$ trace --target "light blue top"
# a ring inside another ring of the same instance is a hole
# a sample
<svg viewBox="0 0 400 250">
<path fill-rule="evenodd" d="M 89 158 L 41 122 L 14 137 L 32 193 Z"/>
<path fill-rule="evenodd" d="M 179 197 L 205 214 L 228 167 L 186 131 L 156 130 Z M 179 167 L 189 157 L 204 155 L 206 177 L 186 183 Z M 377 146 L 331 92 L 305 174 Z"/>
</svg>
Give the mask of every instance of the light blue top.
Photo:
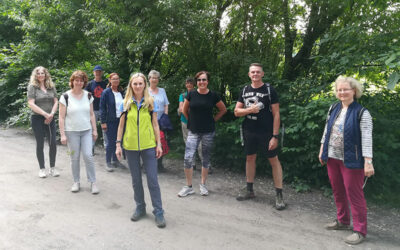
<svg viewBox="0 0 400 250">
<path fill-rule="evenodd" d="M 153 94 L 149 87 L 149 94 L 153 97 L 154 101 L 154 112 L 158 113 L 157 114 L 157 120 L 159 120 L 161 116 L 164 112 L 164 107 L 165 105 L 169 105 L 169 102 L 167 97 L 166 92 L 164 88 L 159 88 L 158 86 L 158 92 L 157 94 Z"/>
</svg>

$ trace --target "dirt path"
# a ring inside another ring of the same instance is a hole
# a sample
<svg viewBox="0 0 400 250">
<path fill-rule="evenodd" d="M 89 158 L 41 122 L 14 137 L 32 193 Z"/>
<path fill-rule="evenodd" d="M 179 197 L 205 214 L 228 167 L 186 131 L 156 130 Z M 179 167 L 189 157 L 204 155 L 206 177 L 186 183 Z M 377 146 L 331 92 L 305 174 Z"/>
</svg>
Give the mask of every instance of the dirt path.
<svg viewBox="0 0 400 250">
<path fill-rule="evenodd" d="M 37 177 L 38 169 L 35 154 L 35 142 L 33 136 L 20 129 L 0 129 L 0 249 L 244 249 L 400 249 L 400 216 L 398 211 L 382 209 L 378 207 L 369 207 L 369 234 L 365 243 L 359 246 L 350 246 L 341 241 L 349 232 L 331 232 L 323 229 L 323 225 L 334 218 L 335 211 L 331 198 L 326 198 L 317 191 L 299 195 L 286 186 L 284 196 L 289 205 L 287 209 L 279 212 L 272 207 L 274 196 L 271 179 L 258 179 L 255 186 L 258 197 L 254 201 L 238 202 L 234 198 L 239 187 L 243 185 L 243 176 L 217 169 L 209 179 L 210 196 L 202 197 L 198 194 L 199 172 L 194 175 L 195 195 L 185 198 L 178 198 L 176 194 L 184 183 L 184 178 L 181 161 L 166 161 L 168 172 L 159 175 L 167 227 L 159 230 L 155 225 L 147 187 L 145 191 L 148 216 L 138 222 L 130 222 L 130 217 L 134 207 L 130 175 L 127 169 L 109 173 L 104 170 L 104 155 L 98 147 L 95 158 L 98 183 L 101 193 L 96 196 L 90 194 L 84 169 L 82 169 L 82 190 L 75 195 L 69 191 L 72 179 L 66 147 L 58 146 L 57 165 L 62 175 L 58 178 L 50 177 L 43 179 Z"/>
</svg>

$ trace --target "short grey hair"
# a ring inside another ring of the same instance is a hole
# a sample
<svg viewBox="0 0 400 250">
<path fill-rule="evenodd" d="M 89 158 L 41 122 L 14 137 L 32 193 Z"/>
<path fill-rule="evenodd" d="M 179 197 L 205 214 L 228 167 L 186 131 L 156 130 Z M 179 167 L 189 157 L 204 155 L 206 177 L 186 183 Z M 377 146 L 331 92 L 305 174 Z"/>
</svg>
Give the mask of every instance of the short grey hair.
<svg viewBox="0 0 400 250">
<path fill-rule="evenodd" d="M 361 97 L 363 93 L 363 87 L 361 83 L 357 80 L 352 77 L 339 76 L 335 81 L 334 88 L 334 92 L 336 96 L 337 92 L 337 85 L 342 82 L 346 82 L 349 83 L 350 87 L 355 90 L 355 98 L 357 98 L 357 99 Z"/>
<path fill-rule="evenodd" d="M 160 72 L 159 72 L 155 70 L 151 70 L 148 75 L 149 80 L 151 77 L 155 77 L 160 78 Z"/>
</svg>

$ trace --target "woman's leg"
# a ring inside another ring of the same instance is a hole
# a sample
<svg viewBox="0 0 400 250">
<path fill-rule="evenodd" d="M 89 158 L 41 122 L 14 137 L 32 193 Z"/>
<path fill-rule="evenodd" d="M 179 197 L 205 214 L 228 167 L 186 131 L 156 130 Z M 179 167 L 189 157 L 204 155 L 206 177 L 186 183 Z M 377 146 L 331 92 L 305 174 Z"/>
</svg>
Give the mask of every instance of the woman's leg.
<svg viewBox="0 0 400 250">
<path fill-rule="evenodd" d="M 153 213 L 155 215 L 163 214 L 162 203 L 159 182 L 158 184 L 157 169 L 157 165 L 155 148 L 150 148 L 152 149 L 148 149 L 141 151 L 141 155 L 146 171 L 147 182 L 150 194 L 153 207 L 154 208 Z"/>
<path fill-rule="evenodd" d="M 140 165 L 140 152 L 138 151 L 125 150 L 125 153 L 127 158 L 128 164 L 130 171 L 132 180 L 132 184 L 134 192 L 134 198 L 136 205 L 136 211 L 145 212 L 146 205 L 145 202 L 144 197 L 144 193 L 142 181 Z"/>
<path fill-rule="evenodd" d="M 83 131 L 80 132 L 81 136 L 81 142 L 80 140 L 81 149 L 84 161 L 85 161 L 87 178 L 89 182 L 94 183 L 96 182 L 96 177 L 95 170 L 94 161 L 92 153 L 92 146 L 93 140 L 92 131 L 90 128 L 89 130 Z"/>
<path fill-rule="evenodd" d="M 199 143 L 200 139 L 200 138 L 199 134 L 192 133 L 189 129 L 186 145 L 184 159 L 184 166 L 187 184 L 188 186 L 192 186 L 193 165 L 195 153 Z"/>
<path fill-rule="evenodd" d="M 340 165 L 344 163 L 340 160 L 329 158 L 327 164 L 328 174 L 332 189 L 335 202 L 337 209 L 337 218 L 339 222 L 346 225 L 350 225 L 350 218 L 349 207 L 344 182 Z"/>
<path fill-rule="evenodd" d="M 32 130 L 33 130 L 36 141 L 36 154 L 40 169 L 44 169 L 45 167 L 44 158 L 44 154 L 43 150 L 44 146 L 44 138 L 45 134 L 44 127 L 44 118 L 40 116 L 35 115 L 31 115 L 31 122 Z"/>
<path fill-rule="evenodd" d="M 79 183 L 80 181 L 80 158 L 81 142 L 80 144 L 81 139 L 80 132 L 78 131 L 65 131 L 65 132 L 67 139 L 67 143 L 69 152 L 68 153 L 70 157 L 71 163 L 71 168 L 73 176 L 74 182 Z"/>
<path fill-rule="evenodd" d="M 352 169 L 346 168 L 343 164 L 342 169 L 343 177 L 347 195 L 351 207 L 351 211 L 353 219 L 353 231 L 360 232 L 365 237 L 367 233 L 367 208 L 362 186 L 364 181 L 364 169 Z"/>
<path fill-rule="evenodd" d="M 114 126 L 116 122 L 112 121 L 111 122 L 107 122 L 107 129 L 106 133 L 108 140 L 108 142 L 106 148 L 106 162 L 109 163 L 111 163 L 112 158 L 115 162 L 116 158 L 115 154 L 116 148 L 116 139 L 118 127 L 118 125 Z"/>
<path fill-rule="evenodd" d="M 48 134 L 49 152 L 50 166 L 51 168 L 55 167 L 56 155 L 57 150 L 56 133 L 56 129 L 55 120 L 53 119 L 49 125 L 47 127 Z"/>
<path fill-rule="evenodd" d="M 202 149 L 202 153 L 201 153 L 203 157 L 202 158 L 202 178 L 201 183 L 204 185 L 208 176 L 208 171 L 211 164 L 210 164 L 212 145 L 213 147 L 213 142 L 215 134 L 215 132 L 210 132 L 212 133 L 208 133 L 202 134 L 201 139 Z"/>
</svg>

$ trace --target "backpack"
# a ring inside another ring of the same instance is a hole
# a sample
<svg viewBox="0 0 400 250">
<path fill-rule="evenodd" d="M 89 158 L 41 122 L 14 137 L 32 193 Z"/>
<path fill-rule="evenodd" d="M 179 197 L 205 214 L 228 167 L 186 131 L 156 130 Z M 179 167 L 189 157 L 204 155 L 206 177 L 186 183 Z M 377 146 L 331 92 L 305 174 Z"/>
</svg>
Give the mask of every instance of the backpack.
<svg viewBox="0 0 400 250">
<path fill-rule="evenodd" d="M 64 93 L 63 94 L 66 104 L 66 107 L 68 107 L 68 99 L 69 97 L 67 93 L 66 92 Z M 90 92 L 88 92 L 88 96 L 87 96 L 90 102 L 91 96 L 92 98 L 92 93 Z"/>
<path fill-rule="evenodd" d="M 271 103 L 271 94 L 270 87 L 270 83 L 264 83 L 267 88 L 268 95 L 269 101 L 269 108 L 270 112 L 272 112 Z M 246 85 L 243 89 L 242 93 L 242 97 L 244 97 L 244 94 L 247 89 L 249 86 L 250 85 Z"/>
</svg>

